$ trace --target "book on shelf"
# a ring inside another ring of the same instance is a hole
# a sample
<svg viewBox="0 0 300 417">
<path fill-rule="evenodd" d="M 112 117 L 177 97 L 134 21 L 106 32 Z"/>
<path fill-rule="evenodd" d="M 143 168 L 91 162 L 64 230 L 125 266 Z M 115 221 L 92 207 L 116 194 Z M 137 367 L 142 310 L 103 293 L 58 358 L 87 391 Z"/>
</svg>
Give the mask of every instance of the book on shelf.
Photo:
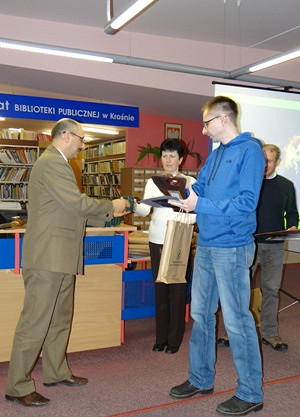
<svg viewBox="0 0 300 417">
<path fill-rule="evenodd" d="M 28 199 L 28 188 L 27 184 L 0 184 L 0 199 L 7 200 L 23 200 L 23 201 Z"/>
<path fill-rule="evenodd" d="M 47 141 L 51 142 L 52 140 L 51 135 L 43 133 L 37 133 L 37 140 L 40 141 Z"/>
<path fill-rule="evenodd" d="M 126 152 L 126 143 L 125 141 L 121 141 L 119 142 L 113 142 L 112 145 L 112 153 L 115 154 L 121 154 Z"/>
<path fill-rule="evenodd" d="M 4 139 L 8 139 L 17 140 L 19 139 L 19 134 L 18 130 L 12 130 L 4 129 L 0 131 L 0 138 Z"/>
<path fill-rule="evenodd" d="M 124 169 L 125 163 L 125 161 L 123 160 L 112 160 L 112 171 L 116 172 L 120 172 L 123 167 Z"/>
<path fill-rule="evenodd" d="M 14 159 L 10 153 L 8 153 L 6 149 L 1 149 L 0 152 L 0 163 L 8 164 L 12 164 L 14 163 Z"/>
<path fill-rule="evenodd" d="M 104 162 L 99 162 L 99 172 L 110 172 L 111 170 L 111 166 L 109 161 L 102 161 Z"/>
<path fill-rule="evenodd" d="M 33 141 L 37 140 L 37 133 L 34 131 L 29 131 L 22 128 L 21 127 L 19 134 L 19 139 L 22 140 L 33 140 Z"/>
<path fill-rule="evenodd" d="M 89 174 L 98 173 L 99 169 L 98 164 L 98 162 L 94 163 L 88 163 L 87 166 L 87 171 Z"/>
<path fill-rule="evenodd" d="M 0 167 L 0 181 L 3 182 L 28 182 L 31 170 L 30 168 L 22 167 L 17 167 L 19 168 L 13 167 Z"/>
<path fill-rule="evenodd" d="M 25 156 L 29 164 L 33 164 L 37 159 L 38 156 L 37 151 L 36 149 L 24 148 L 24 150 Z"/>
<path fill-rule="evenodd" d="M 99 156 L 99 148 L 98 146 L 95 146 L 84 149 L 83 158 L 86 159 L 95 158 Z"/>
<path fill-rule="evenodd" d="M 19 152 L 17 150 L 13 149 L 7 151 L 10 152 L 13 157 L 13 158 L 15 162 L 15 163 L 20 164 L 22 163 L 22 161 L 19 155 Z"/>
<path fill-rule="evenodd" d="M 118 198 L 120 197 L 120 189 L 117 187 L 113 186 L 112 188 L 111 186 L 111 190 L 112 194 L 111 197 Z"/>
</svg>

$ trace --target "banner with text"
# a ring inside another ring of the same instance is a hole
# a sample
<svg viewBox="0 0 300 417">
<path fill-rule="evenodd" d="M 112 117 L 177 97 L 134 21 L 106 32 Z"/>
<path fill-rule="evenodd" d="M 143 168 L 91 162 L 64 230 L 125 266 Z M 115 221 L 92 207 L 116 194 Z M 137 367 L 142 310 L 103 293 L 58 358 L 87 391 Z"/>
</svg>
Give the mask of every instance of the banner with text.
<svg viewBox="0 0 300 417">
<path fill-rule="evenodd" d="M 7 94 L 0 94 L 0 116 L 8 118 L 18 118 L 57 121 L 62 118 L 71 118 L 76 120 L 81 123 L 90 124 L 97 124 L 130 127 L 139 127 L 139 109 L 138 107 L 99 103 L 38 97 L 32 96 L 15 95 Z"/>
</svg>

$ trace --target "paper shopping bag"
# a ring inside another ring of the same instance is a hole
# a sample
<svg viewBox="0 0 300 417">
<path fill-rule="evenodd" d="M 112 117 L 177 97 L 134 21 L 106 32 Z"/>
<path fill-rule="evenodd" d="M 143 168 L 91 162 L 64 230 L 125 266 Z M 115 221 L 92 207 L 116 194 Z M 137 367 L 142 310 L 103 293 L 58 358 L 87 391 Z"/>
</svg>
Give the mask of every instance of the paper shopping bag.
<svg viewBox="0 0 300 417">
<path fill-rule="evenodd" d="M 156 280 L 156 282 L 161 282 L 167 284 L 186 283 L 186 274 L 190 251 L 193 229 L 193 224 L 189 224 L 174 220 L 169 220 L 167 223 L 167 227 L 158 273 Z"/>
</svg>

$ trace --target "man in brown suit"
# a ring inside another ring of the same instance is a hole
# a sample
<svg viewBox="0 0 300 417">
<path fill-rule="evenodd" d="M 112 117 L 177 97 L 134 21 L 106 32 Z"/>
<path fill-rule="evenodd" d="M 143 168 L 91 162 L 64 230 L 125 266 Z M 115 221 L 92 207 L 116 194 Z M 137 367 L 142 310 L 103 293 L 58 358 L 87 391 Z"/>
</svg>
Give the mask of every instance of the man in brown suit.
<svg viewBox="0 0 300 417">
<path fill-rule="evenodd" d="M 43 382 L 46 387 L 61 384 L 69 386 L 79 386 L 87 383 L 88 379 L 74 376 L 68 366 L 66 352 L 73 312 L 73 298 L 75 275 L 83 273 L 83 238 L 87 219 L 93 219 L 104 223 L 114 217 L 124 215 L 128 203 L 125 199 L 107 200 L 97 200 L 80 193 L 73 171 L 67 160 L 77 158 L 77 153 L 84 149 L 84 136 L 81 124 L 71 119 L 60 119 L 52 129 L 52 143 L 34 165 L 30 176 L 29 187 L 28 221 L 23 244 L 22 267 L 25 290 L 24 305 L 16 328 L 8 373 L 6 392 L 6 399 L 26 406 L 45 406 L 51 401 L 35 391 L 35 384 L 30 375 L 42 350 Z"/>
</svg>

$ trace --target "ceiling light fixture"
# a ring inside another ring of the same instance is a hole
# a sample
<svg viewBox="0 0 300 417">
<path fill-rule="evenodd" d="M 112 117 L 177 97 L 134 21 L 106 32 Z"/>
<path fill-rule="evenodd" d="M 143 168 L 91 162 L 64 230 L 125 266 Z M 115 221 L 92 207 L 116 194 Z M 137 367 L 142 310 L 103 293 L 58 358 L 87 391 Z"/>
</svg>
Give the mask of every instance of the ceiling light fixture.
<svg viewBox="0 0 300 417">
<path fill-rule="evenodd" d="M 138 16 L 153 4 L 159 0 L 138 0 L 118 16 L 113 17 L 113 0 L 107 0 L 107 13 L 108 17 L 110 16 L 111 20 L 108 21 L 104 28 L 105 33 L 112 35 L 116 33 L 122 28 Z"/>
<path fill-rule="evenodd" d="M 105 62 L 111 62 L 124 65 L 168 71 L 204 76 L 233 80 L 238 80 L 281 87 L 287 87 L 296 89 L 300 89 L 300 82 L 296 81 L 280 79 L 251 75 L 249 69 L 268 60 L 266 60 L 255 63 L 230 71 L 202 67 L 155 60 L 122 55 L 99 52 L 94 52 L 68 48 L 64 48 L 22 41 L 0 38 L 0 48 L 3 47 L 11 49 L 18 49 L 12 45 L 23 46 L 32 46 L 43 49 L 48 48 L 69 52 L 76 53 L 79 59 L 88 59 L 84 56 L 94 57 L 94 60 L 103 62 L 104 57 L 110 60 Z M 283 54 L 286 55 L 296 51 L 290 51 Z M 278 58 L 279 56 L 272 58 L 273 59 Z"/>
<path fill-rule="evenodd" d="M 248 72 L 255 72 L 269 67 L 272 66 L 300 57 L 300 49 L 297 50 L 292 52 L 286 53 L 275 58 L 270 59 L 266 61 L 250 67 Z"/>
<path fill-rule="evenodd" d="M 85 136 L 84 139 L 84 143 L 90 142 L 95 140 L 94 139 L 94 138 L 89 136 Z"/>
<path fill-rule="evenodd" d="M 245 66 L 234 70 L 230 71 L 229 78 L 234 79 L 238 79 L 238 78 L 257 71 L 288 61 L 296 58 L 300 57 L 300 48 L 289 51 L 278 55 L 272 58 L 265 59 Z"/>
<path fill-rule="evenodd" d="M 65 48 L 53 46 L 32 43 L 20 41 L 16 41 L 8 39 L 0 39 L 0 48 L 10 49 L 14 50 L 44 54 L 56 56 L 86 60 L 101 62 L 112 63 L 113 59 L 105 56 L 105 55 L 102 56 L 98 54 L 93 52 L 77 50 L 70 48 Z"/>
<path fill-rule="evenodd" d="M 86 132 L 99 133 L 111 135 L 118 135 L 119 133 L 119 131 L 115 129 L 111 129 L 99 128 L 94 127 L 82 126 L 83 130 Z"/>
</svg>

